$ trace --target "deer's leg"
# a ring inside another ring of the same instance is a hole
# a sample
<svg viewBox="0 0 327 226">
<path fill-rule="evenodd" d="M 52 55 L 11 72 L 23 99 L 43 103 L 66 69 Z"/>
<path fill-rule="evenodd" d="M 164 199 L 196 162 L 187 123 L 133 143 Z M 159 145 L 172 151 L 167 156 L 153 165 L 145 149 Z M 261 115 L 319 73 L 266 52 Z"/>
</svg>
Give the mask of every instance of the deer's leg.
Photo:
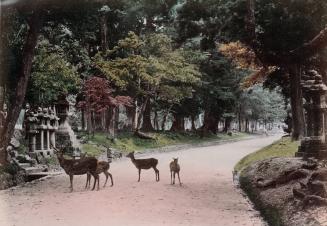
<svg viewBox="0 0 327 226">
<path fill-rule="evenodd" d="M 103 187 L 105 187 L 106 186 L 109 175 L 108 171 L 104 171 L 104 173 L 106 177 L 106 179 Z"/>
<path fill-rule="evenodd" d="M 99 175 L 98 174 L 94 172 L 93 174 L 92 172 L 92 174 L 94 178 L 94 182 L 92 190 L 94 190 L 96 185 L 96 183 L 99 179 Z"/>
<path fill-rule="evenodd" d="M 180 180 L 179 172 L 177 172 L 179 183 L 181 187 L 182 184 Z"/>
<path fill-rule="evenodd" d="M 176 172 L 174 170 L 173 177 L 173 184 L 175 184 L 175 178 Z"/>
<path fill-rule="evenodd" d="M 100 177 L 98 173 L 97 175 L 97 181 L 98 183 L 97 188 L 98 192 L 100 189 L 99 185 L 100 181 Z"/>
<path fill-rule="evenodd" d="M 87 173 L 87 178 L 85 188 L 86 190 L 90 185 L 90 181 L 91 177 L 90 173 Z"/>
<path fill-rule="evenodd" d="M 108 172 L 108 174 L 111 180 L 111 186 L 113 186 L 114 185 L 113 180 L 112 174 Z"/>
<path fill-rule="evenodd" d="M 174 172 L 170 171 L 171 175 L 171 184 L 173 184 L 173 173 Z"/>
<path fill-rule="evenodd" d="M 140 179 L 141 169 L 138 169 L 139 177 L 138 178 L 138 182 L 140 182 Z"/>
<path fill-rule="evenodd" d="M 73 191 L 73 174 L 68 175 L 70 176 L 70 187 L 72 193 Z"/>
<path fill-rule="evenodd" d="M 159 176 L 159 171 L 156 167 L 155 165 L 153 168 L 155 172 L 156 178 L 157 183 L 160 179 Z"/>
</svg>

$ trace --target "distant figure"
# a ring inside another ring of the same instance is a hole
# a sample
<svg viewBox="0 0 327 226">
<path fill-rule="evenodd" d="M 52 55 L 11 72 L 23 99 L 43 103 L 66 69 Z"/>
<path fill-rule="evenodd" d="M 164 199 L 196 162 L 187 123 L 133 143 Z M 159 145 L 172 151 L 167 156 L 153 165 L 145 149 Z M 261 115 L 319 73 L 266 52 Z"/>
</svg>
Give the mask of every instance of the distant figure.
<svg viewBox="0 0 327 226">
<path fill-rule="evenodd" d="M 180 170 L 180 165 L 178 163 L 178 158 L 173 158 L 173 160 L 170 164 L 171 180 L 171 184 L 175 184 L 175 176 L 177 173 L 178 177 L 180 186 L 183 184 L 181 183 L 179 174 Z"/>
</svg>

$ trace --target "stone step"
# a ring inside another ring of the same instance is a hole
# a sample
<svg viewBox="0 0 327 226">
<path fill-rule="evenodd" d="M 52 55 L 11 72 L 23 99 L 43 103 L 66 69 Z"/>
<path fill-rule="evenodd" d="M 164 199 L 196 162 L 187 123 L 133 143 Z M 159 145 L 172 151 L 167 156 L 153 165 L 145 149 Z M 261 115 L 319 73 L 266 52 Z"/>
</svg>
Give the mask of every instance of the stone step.
<svg viewBox="0 0 327 226">
<path fill-rule="evenodd" d="M 32 166 L 31 165 L 30 163 L 18 163 L 19 167 L 23 168 L 24 169 Z"/>
<path fill-rule="evenodd" d="M 26 167 L 28 168 L 24 168 L 25 172 L 28 174 L 34 174 L 44 172 L 45 168 L 43 167 Z"/>
</svg>

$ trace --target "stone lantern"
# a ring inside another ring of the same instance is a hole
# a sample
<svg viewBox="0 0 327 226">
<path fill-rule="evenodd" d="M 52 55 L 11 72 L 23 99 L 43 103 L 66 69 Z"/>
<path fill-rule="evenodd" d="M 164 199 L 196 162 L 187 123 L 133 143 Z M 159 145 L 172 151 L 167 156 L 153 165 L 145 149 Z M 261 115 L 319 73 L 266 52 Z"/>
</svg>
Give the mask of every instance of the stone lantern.
<svg viewBox="0 0 327 226">
<path fill-rule="evenodd" d="M 306 73 L 302 78 L 301 84 L 306 102 L 304 105 L 304 108 L 306 112 L 306 116 L 307 126 L 306 137 L 302 139 L 301 144 L 297 153 L 296 152 L 296 156 L 307 158 L 313 157 L 317 159 L 327 159 L 326 129 L 326 114 L 327 108 L 326 101 L 327 87 L 322 80 L 322 76 L 315 71 L 311 70 Z"/>
<path fill-rule="evenodd" d="M 56 115 L 60 118 L 59 120 L 59 124 L 57 133 L 56 145 L 60 148 L 68 147 L 72 147 L 72 143 L 70 137 L 68 129 L 69 128 L 68 121 L 69 103 L 66 99 L 66 95 L 60 95 L 56 104 L 55 103 L 56 111 Z"/>
<path fill-rule="evenodd" d="M 38 121 L 39 123 L 37 116 L 34 111 L 31 110 L 27 112 L 26 119 L 25 118 L 26 130 L 27 136 L 29 140 L 29 151 L 30 153 L 34 153 L 36 149 L 36 135 L 39 133 L 38 128 Z"/>
<path fill-rule="evenodd" d="M 49 132 L 50 140 L 51 145 L 56 146 L 56 140 L 55 131 L 59 130 L 58 129 L 58 124 L 59 118 L 55 115 L 55 111 L 51 109 L 50 108 L 50 113 L 49 117 L 48 128 Z"/>
<path fill-rule="evenodd" d="M 58 128 L 58 122 L 59 118 L 55 115 L 53 110 L 48 108 L 38 108 L 37 112 L 31 111 L 27 112 L 25 120 L 27 137 L 29 141 L 29 152 L 31 156 L 37 158 L 38 153 L 44 157 L 50 156 L 53 154 L 53 150 L 50 145 L 55 146 L 55 132 Z"/>
</svg>

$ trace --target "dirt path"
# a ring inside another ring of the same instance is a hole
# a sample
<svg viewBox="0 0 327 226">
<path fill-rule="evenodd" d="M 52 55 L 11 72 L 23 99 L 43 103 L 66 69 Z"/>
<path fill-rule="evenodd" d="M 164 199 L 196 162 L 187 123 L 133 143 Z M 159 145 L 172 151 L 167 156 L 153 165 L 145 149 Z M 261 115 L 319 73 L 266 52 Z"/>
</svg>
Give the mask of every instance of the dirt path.
<svg viewBox="0 0 327 226">
<path fill-rule="evenodd" d="M 143 225 L 154 226 L 165 225 L 170 226 L 179 225 L 188 226 L 253 225 L 258 226 L 263 225 L 258 215 L 234 186 L 232 180 L 232 169 L 239 159 L 245 155 L 271 143 L 279 137 L 271 137 L 240 141 L 234 143 L 167 153 L 161 153 L 150 155 L 159 159 L 160 182 L 155 182 L 155 176 L 153 170 L 143 171 L 141 177 L 141 182 L 137 183 L 137 171 L 130 161 L 123 159 L 112 163 L 111 168 L 115 183 L 115 187 L 107 187 L 96 192 L 83 190 L 86 176 L 75 177 L 75 193 L 69 193 L 69 181 L 68 176 L 62 175 L 47 179 L 37 183 L 32 183 L 9 190 L 0 192 L 0 226 L 7 226 L 104 226 L 136 226 Z M 184 186 L 170 185 L 170 176 L 168 166 L 172 157 L 179 157 L 181 168 L 181 179 Z M 103 183 L 104 176 L 101 176 L 101 183 Z"/>
</svg>

